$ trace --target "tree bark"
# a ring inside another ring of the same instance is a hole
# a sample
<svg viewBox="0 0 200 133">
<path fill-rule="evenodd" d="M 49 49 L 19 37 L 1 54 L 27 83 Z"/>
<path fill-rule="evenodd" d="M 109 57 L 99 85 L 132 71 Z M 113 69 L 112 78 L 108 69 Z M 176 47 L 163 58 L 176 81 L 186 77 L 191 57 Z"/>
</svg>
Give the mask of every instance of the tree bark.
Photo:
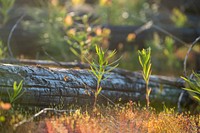
<svg viewBox="0 0 200 133">
<path fill-rule="evenodd" d="M 94 97 L 94 92 L 96 88 L 96 80 L 92 73 L 87 69 L 78 69 L 72 68 L 68 69 L 51 67 L 52 68 L 37 66 L 25 66 L 6 64 L 2 64 L 0 67 L 0 76 L 1 74 L 0 83 L 0 91 L 2 99 L 8 100 L 7 91 L 12 89 L 13 82 L 16 81 L 19 83 L 19 81 L 23 80 L 23 89 L 26 92 L 15 102 L 23 105 L 40 106 L 48 106 L 54 104 L 58 105 L 79 104 L 89 104 L 93 103 Z M 114 103 L 120 100 L 122 102 L 126 102 L 130 100 L 143 103 L 145 100 L 145 83 L 140 73 L 138 72 L 131 72 L 126 70 L 120 69 L 116 69 L 109 73 L 109 79 L 101 81 L 101 85 L 103 89 L 100 94 L 98 100 L 99 103 L 113 102 Z M 177 78 L 151 75 L 150 80 L 149 86 L 153 89 L 150 95 L 150 100 L 152 104 L 161 105 L 165 102 L 165 105 L 169 105 L 176 106 L 178 99 L 181 92 L 181 87 L 183 87 L 183 81 Z"/>
</svg>

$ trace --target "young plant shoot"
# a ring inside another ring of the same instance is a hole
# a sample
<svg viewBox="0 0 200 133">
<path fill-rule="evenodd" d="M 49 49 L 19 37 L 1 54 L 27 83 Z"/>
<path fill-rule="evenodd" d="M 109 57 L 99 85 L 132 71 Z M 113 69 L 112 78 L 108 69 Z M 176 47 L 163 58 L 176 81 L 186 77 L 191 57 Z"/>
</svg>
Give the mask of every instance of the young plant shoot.
<svg viewBox="0 0 200 133">
<path fill-rule="evenodd" d="M 142 75 L 144 80 L 146 84 L 146 100 L 147 108 L 149 108 L 150 102 L 149 97 L 151 90 L 152 89 L 148 87 L 150 75 L 151 75 L 151 48 L 147 48 L 149 49 L 144 49 L 140 51 L 139 49 L 138 52 L 140 65 L 142 66 Z"/>
<path fill-rule="evenodd" d="M 94 93 L 95 98 L 94 101 L 94 106 L 92 107 L 96 108 L 97 100 L 98 96 L 100 93 L 102 89 L 101 85 L 101 81 L 104 80 L 105 80 L 110 76 L 107 74 L 118 66 L 118 63 L 117 63 L 119 59 L 114 61 L 110 63 L 109 64 L 110 59 L 114 57 L 116 54 L 116 50 L 112 51 L 111 53 L 107 53 L 107 51 L 105 51 L 101 48 L 96 45 L 96 54 L 98 59 L 91 62 L 88 59 L 88 61 L 90 65 L 91 71 L 96 78 L 97 80 L 97 85 L 96 89 Z"/>
<path fill-rule="evenodd" d="M 25 91 L 22 90 L 23 85 L 23 81 L 22 79 L 18 85 L 17 84 L 16 80 L 13 84 L 13 92 L 9 91 L 8 92 L 9 99 L 10 103 L 13 103 L 14 102 L 23 95 Z"/>
<path fill-rule="evenodd" d="M 187 91 L 188 91 L 191 96 L 197 101 L 200 103 L 200 74 L 198 74 L 194 72 L 193 73 L 193 79 L 185 78 L 186 77 L 182 77 L 180 78 L 184 79 L 187 85 L 187 87 L 186 88 L 182 88 Z"/>
</svg>

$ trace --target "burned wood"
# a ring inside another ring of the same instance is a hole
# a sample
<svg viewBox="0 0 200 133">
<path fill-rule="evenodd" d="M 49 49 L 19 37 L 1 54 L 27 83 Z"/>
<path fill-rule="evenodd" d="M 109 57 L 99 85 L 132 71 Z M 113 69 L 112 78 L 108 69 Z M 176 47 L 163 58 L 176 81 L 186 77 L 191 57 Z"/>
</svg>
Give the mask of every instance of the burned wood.
<svg viewBox="0 0 200 133">
<path fill-rule="evenodd" d="M 33 65 L 49 66 L 58 67 L 70 68 L 74 68 L 77 67 L 81 69 L 86 69 L 90 68 L 89 64 L 78 62 L 56 62 L 49 60 L 39 60 L 23 59 L 3 59 L 0 61 L 1 63 L 18 64 Z"/>
<path fill-rule="evenodd" d="M 48 106 L 52 104 L 83 104 L 92 103 L 93 99 L 93 92 L 96 87 L 96 79 L 89 70 L 85 69 L 75 69 L 53 68 L 47 68 L 39 66 L 23 66 L 7 64 L 2 64 L 0 67 L 0 73 L 1 77 L 0 82 L 0 91 L 2 99 L 7 100 L 7 90 L 12 88 L 13 82 L 23 80 L 24 82 L 23 88 L 25 91 L 24 95 L 19 99 L 18 98 L 17 103 L 24 105 Z M 142 78 L 141 74 L 137 72 L 132 72 L 120 69 L 117 69 L 109 73 L 109 79 L 102 81 L 101 85 L 103 89 L 99 98 L 99 103 L 108 102 L 108 98 L 113 102 L 117 102 L 120 98 L 122 102 L 126 102 L 130 100 L 138 102 L 145 102 L 145 83 Z M 155 76 L 151 76 L 149 85 L 153 89 L 150 97 L 152 104 L 155 103 L 158 105 L 162 105 L 164 101 L 168 105 L 176 106 L 178 99 L 179 95 L 181 91 L 180 87 L 183 86 L 183 82 L 175 78 Z"/>
<path fill-rule="evenodd" d="M 13 59 L 4 59 L 0 61 L 2 63 L 22 64 L 29 65 L 35 65 L 48 66 L 57 67 L 72 68 L 89 69 L 90 67 L 90 65 L 86 63 L 76 62 L 59 62 L 59 64 L 56 62 L 48 60 L 39 60 L 21 59 L 17 59 L 19 60 Z M 180 78 L 176 78 L 161 76 L 154 76 L 152 75 L 150 80 L 156 82 L 164 84 L 172 85 L 173 86 L 177 86 L 175 87 L 180 88 L 184 86 L 183 80 L 179 79 Z M 125 76 L 133 77 L 138 76 L 143 76 L 139 73 L 138 72 L 136 76 L 135 73 L 136 72 L 132 72 L 124 69 L 117 68 L 112 71 L 113 72 L 115 72 Z"/>
</svg>

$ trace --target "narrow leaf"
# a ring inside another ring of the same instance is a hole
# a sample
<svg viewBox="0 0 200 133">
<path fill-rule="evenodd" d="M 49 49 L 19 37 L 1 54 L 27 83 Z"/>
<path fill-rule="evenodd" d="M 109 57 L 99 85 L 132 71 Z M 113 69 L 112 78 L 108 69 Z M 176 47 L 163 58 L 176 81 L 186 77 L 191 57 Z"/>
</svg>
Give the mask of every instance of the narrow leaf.
<svg viewBox="0 0 200 133">
<path fill-rule="evenodd" d="M 97 92 L 97 95 L 99 95 L 102 89 L 102 87 L 100 87 Z"/>
</svg>

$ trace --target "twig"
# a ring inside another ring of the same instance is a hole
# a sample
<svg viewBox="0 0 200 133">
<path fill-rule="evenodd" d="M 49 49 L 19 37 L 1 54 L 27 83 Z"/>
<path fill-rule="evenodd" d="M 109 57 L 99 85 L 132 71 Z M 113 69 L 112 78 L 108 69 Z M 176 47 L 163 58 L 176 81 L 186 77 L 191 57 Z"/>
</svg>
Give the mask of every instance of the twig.
<svg viewBox="0 0 200 133">
<path fill-rule="evenodd" d="M 57 110 L 53 108 L 45 108 L 43 109 L 37 113 L 33 115 L 33 116 L 28 119 L 25 119 L 14 125 L 14 127 L 15 129 L 21 125 L 23 124 L 31 121 L 35 118 L 44 113 L 46 113 L 46 111 L 53 111 L 57 113 L 61 113 L 69 111 L 67 110 Z M 84 87 L 85 85 L 85 89 L 87 89 L 92 92 L 94 93 L 94 90 L 83 82 L 81 82 L 77 80 L 76 81 L 81 83 L 81 85 L 82 83 Z M 111 103 L 114 105 L 116 105 L 113 101 L 104 95 L 100 93 L 99 95 L 100 95 L 106 99 Z M 70 112 L 74 111 L 75 110 L 70 110 Z M 120 108 L 122 108 L 121 106 Z"/>
<path fill-rule="evenodd" d="M 187 47 L 188 47 L 188 43 L 185 42 L 180 39 L 172 34 L 166 30 L 154 24 L 151 26 L 158 30 L 162 32 L 167 35 L 168 35 L 178 42 L 186 46 Z"/>
<path fill-rule="evenodd" d="M 33 116 L 28 119 L 25 119 L 14 125 L 14 128 L 16 128 L 23 124 L 31 121 L 35 118 L 44 113 L 46 113 L 46 111 L 53 111 L 57 113 L 63 113 L 68 111 L 69 110 L 59 110 L 52 108 L 45 108 L 43 109 L 37 113 L 33 115 Z M 73 111 L 71 110 L 69 111 L 71 112 Z"/>
<path fill-rule="evenodd" d="M 17 21 L 15 24 L 12 28 L 9 34 L 7 42 L 8 51 L 11 58 L 14 58 L 13 53 L 11 49 L 10 43 L 13 33 L 17 26 L 22 20 L 25 16 L 27 14 L 23 14 Z"/>
<path fill-rule="evenodd" d="M 46 55 L 53 61 L 58 65 L 61 66 L 63 65 L 53 57 L 47 53 L 47 52 L 43 47 L 42 49 L 45 54 Z"/>
<path fill-rule="evenodd" d="M 135 33 L 137 35 L 141 33 L 146 30 L 150 29 L 152 27 L 153 23 L 154 22 L 150 21 L 148 22 L 143 25 L 133 33 Z"/>
<path fill-rule="evenodd" d="M 195 39 L 195 40 L 191 45 L 188 50 L 184 60 L 184 65 L 183 63 L 184 67 L 184 75 L 187 76 L 187 70 L 186 65 L 189 54 L 192 49 L 196 43 L 200 40 L 200 35 L 199 37 Z"/>
<path fill-rule="evenodd" d="M 15 129 L 20 126 L 33 120 L 37 117 L 44 113 L 46 113 L 46 111 L 55 111 L 53 112 L 57 113 L 72 112 L 76 110 L 69 110 L 71 111 L 67 110 L 58 110 L 54 108 L 45 108 L 43 109 L 37 113 L 35 114 L 31 117 L 29 119 L 25 119 L 14 125 L 14 129 Z M 106 99 L 111 103 L 114 105 L 115 105 L 115 103 L 104 95 L 100 93 L 100 95 L 104 97 Z M 82 83 L 86 88 L 93 92 L 94 92 L 92 88 L 88 86 L 84 83 Z M 122 108 L 121 106 L 120 108 Z"/>
<path fill-rule="evenodd" d="M 180 113 L 182 111 L 181 102 L 183 98 L 183 96 L 185 92 L 185 90 L 184 90 L 180 93 L 177 104 L 178 112 Z"/>
<path fill-rule="evenodd" d="M 149 21 L 140 19 L 140 18 L 133 15 L 132 16 L 133 18 L 145 24 L 144 27 L 147 23 L 147 26 L 151 26 L 145 29 L 145 30 L 151 27 L 152 27 L 165 34 L 168 35 L 178 42 L 186 46 L 187 47 L 188 47 L 187 44 L 189 44 L 185 42 L 172 34 L 166 30 L 160 27 L 155 24 L 154 24 L 152 20 Z"/>
<path fill-rule="evenodd" d="M 200 35 L 199 37 L 195 39 L 195 40 L 190 46 L 184 59 L 184 64 L 183 62 L 184 68 L 183 72 L 184 70 L 184 75 L 186 78 L 187 74 L 187 70 L 186 65 L 187 65 L 187 61 L 189 54 L 196 43 L 200 40 Z M 185 91 L 184 89 L 179 96 L 178 102 L 177 105 L 178 110 L 180 113 L 182 109 L 181 108 L 181 102 L 183 98 Z"/>
</svg>

